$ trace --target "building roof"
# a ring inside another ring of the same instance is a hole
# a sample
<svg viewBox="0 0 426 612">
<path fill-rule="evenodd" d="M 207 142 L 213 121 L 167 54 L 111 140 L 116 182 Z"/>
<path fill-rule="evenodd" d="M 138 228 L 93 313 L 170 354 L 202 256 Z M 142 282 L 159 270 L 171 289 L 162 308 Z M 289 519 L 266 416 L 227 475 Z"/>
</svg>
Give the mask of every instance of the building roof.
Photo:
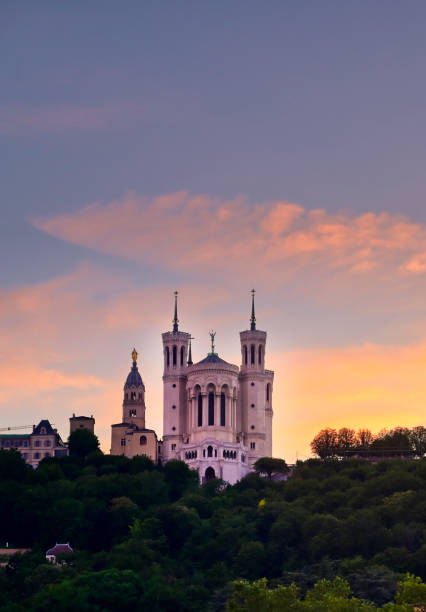
<svg viewBox="0 0 426 612">
<path fill-rule="evenodd" d="M 57 433 L 52 427 L 50 423 L 46 418 L 45 420 L 41 420 L 39 424 L 34 428 L 33 433 L 34 434 L 41 434 L 41 429 L 45 427 L 45 433 L 48 434 L 53 434 Z"/>
<path fill-rule="evenodd" d="M 0 434 L 0 438 L 4 438 L 11 439 L 9 438 L 17 439 L 21 438 L 24 439 L 29 438 L 31 434 Z"/>
<path fill-rule="evenodd" d="M 56 556 L 62 554 L 73 553 L 73 549 L 70 547 L 69 543 L 56 543 L 55 546 L 50 549 L 46 552 L 46 555 L 54 555 Z"/>
<path fill-rule="evenodd" d="M 78 416 L 72 415 L 74 416 L 70 417 L 70 420 L 94 420 L 93 416 L 90 417 L 86 416 Z"/>
<path fill-rule="evenodd" d="M 140 373 L 139 373 L 136 361 L 134 361 L 132 367 L 131 371 L 127 377 L 126 382 L 124 388 L 133 387 L 131 386 L 137 387 L 144 386 Z"/>
<path fill-rule="evenodd" d="M 218 356 L 218 354 L 214 353 L 210 353 L 203 359 L 194 365 L 198 365 L 206 363 L 219 363 L 228 365 L 232 365 L 227 362 Z"/>
</svg>

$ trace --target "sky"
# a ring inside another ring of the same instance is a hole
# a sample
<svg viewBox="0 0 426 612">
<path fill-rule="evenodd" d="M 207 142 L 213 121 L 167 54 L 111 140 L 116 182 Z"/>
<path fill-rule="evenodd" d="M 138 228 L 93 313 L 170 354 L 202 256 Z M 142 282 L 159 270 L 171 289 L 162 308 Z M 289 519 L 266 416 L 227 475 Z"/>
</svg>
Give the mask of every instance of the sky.
<svg viewBox="0 0 426 612">
<path fill-rule="evenodd" d="M 147 426 L 162 432 L 162 333 L 171 329 L 174 291 L 178 289 L 180 329 L 193 333 L 193 360 L 203 359 L 209 349 L 209 329 L 216 330 L 216 348 L 222 358 L 240 365 L 239 332 L 249 327 L 250 290 L 255 287 L 257 326 L 267 332 L 266 365 L 275 372 L 273 454 L 290 462 L 310 456 L 310 440 L 323 427 L 385 428 L 426 424 L 426 120 L 426 5 L 423 0 L 352 2 L 348 0 L 283 0 L 113 1 L 1 0 L 0 15 L 0 428 L 29 425 L 47 417 L 67 439 L 71 414 L 95 415 L 95 430 L 106 453 L 110 446 L 110 425 L 121 420 L 122 390 L 135 345 L 146 390 Z"/>
</svg>

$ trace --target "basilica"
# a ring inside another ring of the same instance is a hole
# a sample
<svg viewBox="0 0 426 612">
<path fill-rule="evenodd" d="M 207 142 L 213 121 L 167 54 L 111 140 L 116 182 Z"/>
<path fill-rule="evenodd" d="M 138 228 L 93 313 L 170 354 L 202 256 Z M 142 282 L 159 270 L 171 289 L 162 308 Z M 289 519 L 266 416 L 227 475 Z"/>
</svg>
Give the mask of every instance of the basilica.
<svg viewBox="0 0 426 612">
<path fill-rule="evenodd" d="M 177 291 L 175 295 L 173 329 L 162 334 L 164 361 L 163 384 L 163 440 L 158 445 L 155 432 L 145 428 L 145 388 L 137 367 L 137 352 L 133 351 L 133 365 L 124 387 L 123 422 L 112 426 L 111 453 L 130 457 L 145 454 L 157 461 L 159 456 L 164 463 L 172 459 L 184 460 L 192 469 L 197 469 L 202 482 L 216 477 L 233 484 L 250 472 L 258 457 L 272 457 L 272 397 L 274 372 L 265 369 L 266 331 L 257 330 L 253 290 L 251 307 L 250 329 L 240 332 L 241 352 L 241 366 L 234 365 L 221 358 L 215 350 L 214 339 L 215 333 L 211 332 L 211 349 L 205 358 L 194 364 L 192 360 L 191 334 L 180 330 L 177 307 Z"/>
</svg>

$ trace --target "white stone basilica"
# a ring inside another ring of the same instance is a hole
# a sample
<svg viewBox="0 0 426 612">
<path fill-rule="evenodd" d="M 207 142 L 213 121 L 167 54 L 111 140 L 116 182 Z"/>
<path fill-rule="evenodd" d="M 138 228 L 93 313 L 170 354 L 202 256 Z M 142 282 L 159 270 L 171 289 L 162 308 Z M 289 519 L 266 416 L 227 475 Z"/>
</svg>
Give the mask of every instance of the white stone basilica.
<svg viewBox="0 0 426 612">
<path fill-rule="evenodd" d="M 242 367 L 224 361 L 215 351 L 213 331 L 211 352 L 201 361 L 193 364 L 191 353 L 191 334 L 179 330 L 177 310 L 177 292 L 175 292 L 175 306 L 173 330 L 162 334 L 164 353 L 164 422 L 162 452 L 163 461 L 178 459 L 185 461 L 191 468 L 198 470 L 202 482 L 216 477 L 233 484 L 253 469 L 254 462 L 260 457 L 272 455 L 272 397 L 274 372 L 265 369 L 265 358 L 266 332 L 256 329 L 256 323 L 253 290 L 250 329 L 240 332 Z"/>
</svg>

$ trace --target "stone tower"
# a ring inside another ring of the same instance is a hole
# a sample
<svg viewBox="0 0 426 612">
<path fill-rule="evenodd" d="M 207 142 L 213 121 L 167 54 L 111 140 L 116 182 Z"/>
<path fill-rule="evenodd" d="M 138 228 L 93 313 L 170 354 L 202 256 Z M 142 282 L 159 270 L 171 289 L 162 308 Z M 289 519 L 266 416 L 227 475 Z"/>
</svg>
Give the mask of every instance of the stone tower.
<svg viewBox="0 0 426 612">
<path fill-rule="evenodd" d="M 176 290 L 175 295 L 173 329 L 162 334 L 164 358 L 163 387 L 163 459 L 166 461 L 170 459 L 179 457 L 178 451 L 188 432 L 187 409 L 186 375 L 188 356 L 188 347 L 191 337 L 189 333 L 179 331 L 179 323 L 177 309 L 177 299 L 178 293 Z"/>
<path fill-rule="evenodd" d="M 257 458 L 264 456 L 272 456 L 272 400 L 273 372 L 265 369 L 265 362 L 266 332 L 256 329 L 256 323 L 254 299 L 255 290 L 252 290 L 252 304 L 250 324 L 250 329 L 240 332 L 242 363 L 239 378 L 240 383 L 239 406 L 240 426 L 248 451 L 249 464 L 251 468 Z"/>
</svg>

